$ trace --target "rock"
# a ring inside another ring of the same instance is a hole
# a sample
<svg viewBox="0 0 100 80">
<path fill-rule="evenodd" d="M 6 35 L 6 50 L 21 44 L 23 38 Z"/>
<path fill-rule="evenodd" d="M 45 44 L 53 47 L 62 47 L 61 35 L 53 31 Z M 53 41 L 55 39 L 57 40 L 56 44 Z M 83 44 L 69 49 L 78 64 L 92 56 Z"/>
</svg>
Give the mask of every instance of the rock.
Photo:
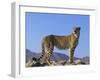
<svg viewBox="0 0 100 80">
<path fill-rule="evenodd" d="M 77 64 L 81 64 L 81 60 L 75 60 L 74 63 Z"/>
<path fill-rule="evenodd" d="M 69 60 L 68 62 L 69 58 L 67 55 L 66 55 L 62 53 L 56 52 L 54 52 L 51 56 L 50 61 L 52 66 L 53 64 L 53 66 L 60 65 L 86 65 L 90 63 L 90 58 L 88 56 L 81 58 L 74 57 L 74 63 L 70 64 Z M 38 53 L 30 51 L 31 50 L 26 49 L 26 67 L 34 67 L 43 66 L 47 66 L 47 64 L 43 64 L 39 61 L 42 61 L 38 59 L 40 58 L 42 53 Z"/>
<path fill-rule="evenodd" d="M 86 56 L 85 58 L 84 56 L 81 60 L 82 63 L 85 64 L 90 64 L 90 58 Z"/>
<path fill-rule="evenodd" d="M 36 63 L 35 61 L 31 60 L 30 60 L 26 63 L 26 67 L 32 67 L 32 65 Z"/>
</svg>

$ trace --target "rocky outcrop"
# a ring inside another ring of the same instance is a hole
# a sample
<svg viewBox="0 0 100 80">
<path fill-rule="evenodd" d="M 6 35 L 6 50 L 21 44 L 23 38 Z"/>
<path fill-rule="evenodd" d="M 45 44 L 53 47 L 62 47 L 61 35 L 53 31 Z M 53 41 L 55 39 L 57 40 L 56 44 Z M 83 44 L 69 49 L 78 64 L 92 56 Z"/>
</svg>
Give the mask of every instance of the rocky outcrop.
<svg viewBox="0 0 100 80">
<path fill-rule="evenodd" d="M 85 57 L 81 58 L 74 57 L 74 63 L 70 64 L 68 60 L 70 58 L 66 55 L 61 53 L 55 52 L 54 52 L 51 57 L 51 63 L 53 64 L 50 64 L 54 66 L 57 65 L 55 66 L 60 65 L 87 65 L 91 62 L 90 61 L 89 57 Z M 39 53 L 31 52 L 31 51 L 27 49 L 26 52 L 26 67 L 35 67 L 44 66 L 48 66 L 45 64 L 41 64 L 39 60 L 39 58 L 41 55 L 41 53 Z"/>
</svg>

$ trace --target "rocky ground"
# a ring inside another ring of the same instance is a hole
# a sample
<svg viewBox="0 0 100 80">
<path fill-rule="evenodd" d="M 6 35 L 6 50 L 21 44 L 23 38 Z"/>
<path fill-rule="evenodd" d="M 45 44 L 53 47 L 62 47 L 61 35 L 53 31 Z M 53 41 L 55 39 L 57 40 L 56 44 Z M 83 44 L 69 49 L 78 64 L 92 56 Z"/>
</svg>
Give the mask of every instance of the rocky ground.
<svg viewBox="0 0 100 80">
<path fill-rule="evenodd" d="M 79 59 L 78 60 L 74 60 L 74 63 L 70 64 L 69 61 L 64 60 L 56 61 L 51 61 L 51 65 L 49 66 L 59 66 L 64 65 L 62 66 L 67 65 L 88 65 L 90 63 L 86 62 L 83 61 Z M 29 60 L 26 64 L 26 67 L 36 67 L 47 66 L 49 65 L 44 64 L 40 64 L 40 62 L 39 61 L 31 60 L 33 59 Z"/>
<path fill-rule="evenodd" d="M 69 59 L 68 55 L 66 55 L 62 53 L 54 52 L 50 59 L 51 63 L 51 66 L 55 66 L 64 65 L 86 65 L 90 64 L 90 58 L 88 56 L 81 58 L 74 57 L 74 63 L 70 64 L 68 60 L 69 60 Z M 41 55 L 41 53 L 36 53 L 31 51 L 27 49 L 26 50 L 26 67 L 34 67 L 45 66 L 49 66 L 46 64 L 41 64 L 39 59 Z"/>
</svg>

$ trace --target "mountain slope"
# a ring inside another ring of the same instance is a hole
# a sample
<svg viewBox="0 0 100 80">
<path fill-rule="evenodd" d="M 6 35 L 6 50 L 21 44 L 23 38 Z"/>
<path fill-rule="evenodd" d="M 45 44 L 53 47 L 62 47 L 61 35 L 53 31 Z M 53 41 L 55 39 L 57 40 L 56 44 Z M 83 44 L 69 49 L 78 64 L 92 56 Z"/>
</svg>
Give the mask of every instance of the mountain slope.
<svg viewBox="0 0 100 80">
<path fill-rule="evenodd" d="M 61 53 L 55 52 L 51 55 L 51 60 L 57 61 L 62 60 L 68 60 L 69 57 L 66 55 Z M 26 62 L 34 57 L 37 58 L 39 58 L 41 55 L 41 53 L 36 53 L 31 51 L 27 49 L 26 50 Z"/>
<path fill-rule="evenodd" d="M 50 60 L 51 59 L 53 61 L 61 61 L 68 60 L 70 58 L 65 54 L 57 52 L 54 52 L 51 56 Z M 30 59 L 31 61 L 33 57 L 37 58 L 37 59 L 43 54 L 39 53 L 33 52 L 27 49 L 26 50 L 26 64 Z M 90 58 L 89 57 L 85 57 L 81 58 L 74 57 L 74 61 L 78 61 L 76 60 L 80 61 L 79 60 L 84 64 L 89 64 L 90 60 Z"/>
</svg>

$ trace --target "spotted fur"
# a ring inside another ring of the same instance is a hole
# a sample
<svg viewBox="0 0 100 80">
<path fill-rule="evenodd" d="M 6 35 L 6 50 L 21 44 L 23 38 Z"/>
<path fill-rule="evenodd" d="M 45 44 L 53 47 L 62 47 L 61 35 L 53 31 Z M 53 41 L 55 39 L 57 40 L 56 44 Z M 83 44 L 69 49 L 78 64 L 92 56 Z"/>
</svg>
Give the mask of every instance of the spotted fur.
<svg viewBox="0 0 100 80">
<path fill-rule="evenodd" d="M 42 63 L 45 63 L 49 65 L 52 64 L 50 62 L 50 58 L 53 52 L 54 48 L 55 47 L 59 49 L 63 49 L 64 50 L 69 49 L 69 56 L 70 54 L 69 58 L 69 62 L 72 63 L 73 63 L 74 52 L 76 47 L 77 47 L 79 41 L 80 31 L 80 27 L 74 27 L 72 33 L 70 35 L 66 36 L 51 35 L 49 35 L 43 38 L 42 45 L 42 54 L 41 59 L 42 57 Z"/>
</svg>

